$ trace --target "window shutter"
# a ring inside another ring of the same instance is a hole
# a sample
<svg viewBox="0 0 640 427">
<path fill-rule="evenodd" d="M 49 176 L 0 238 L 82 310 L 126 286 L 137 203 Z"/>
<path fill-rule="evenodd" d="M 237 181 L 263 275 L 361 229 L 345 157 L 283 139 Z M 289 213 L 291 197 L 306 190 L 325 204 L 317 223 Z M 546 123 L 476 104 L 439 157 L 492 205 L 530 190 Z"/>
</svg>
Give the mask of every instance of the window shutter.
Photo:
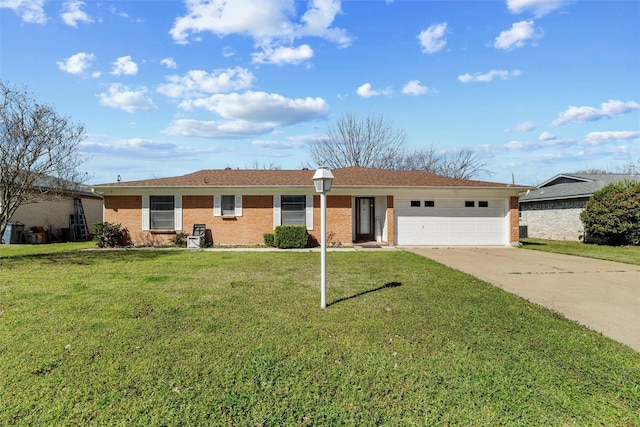
<svg viewBox="0 0 640 427">
<path fill-rule="evenodd" d="M 147 232 L 150 228 L 150 199 L 148 195 L 143 195 L 142 198 L 142 230 Z"/>
<path fill-rule="evenodd" d="M 214 198 L 214 204 L 213 215 L 216 216 L 221 216 L 221 196 L 219 195 L 215 195 Z"/>
<path fill-rule="evenodd" d="M 274 231 L 276 227 L 281 225 L 281 196 L 279 195 L 274 195 L 273 197 L 274 213 Z"/>
<path fill-rule="evenodd" d="M 240 217 L 242 216 L 242 195 L 236 195 L 235 198 L 235 216 Z"/>
<path fill-rule="evenodd" d="M 313 195 L 307 195 L 306 198 L 305 220 L 306 224 L 307 230 L 313 230 L 313 225 L 314 227 L 313 220 L 314 222 L 313 199 L 314 199 Z"/>
<path fill-rule="evenodd" d="M 174 230 L 180 231 L 183 229 L 182 222 L 182 196 L 180 195 L 175 195 L 174 198 Z"/>
</svg>

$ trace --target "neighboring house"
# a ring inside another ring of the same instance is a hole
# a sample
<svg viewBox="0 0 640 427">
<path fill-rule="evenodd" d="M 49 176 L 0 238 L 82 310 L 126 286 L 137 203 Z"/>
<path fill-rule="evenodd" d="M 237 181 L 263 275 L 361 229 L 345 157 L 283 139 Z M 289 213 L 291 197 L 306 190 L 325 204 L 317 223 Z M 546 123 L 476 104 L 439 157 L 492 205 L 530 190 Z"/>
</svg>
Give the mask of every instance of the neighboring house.
<svg viewBox="0 0 640 427">
<path fill-rule="evenodd" d="M 395 245 L 509 245 L 518 243 L 518 194 L 530 187 L 497 183 L 447 178 L 420 171 L 393 171 L 351 167 L 332 171 L 335 178 L 332 189 L 327 195 L 327 243 L 331 244 L 369 241 Z M 204 224 L 215 245 L 263 244 L 263 233 L 273 232 L 277 225 L 305 225 L 312 239 L 319 241 L 320 223 L 320 199 L 313 186 L 313 170 L 227 170 L 203 170 L 182 176 L 97 185 L 92 189 L 104 197 L 104 221 L 120 224 L 128 229 L 135 244 L 158 244 L 166 242 L 178 231 L 192 232 L 194 224 Z"/>
<path fill-rule="evenodd" d="M 40 227 L 58 237 L 67 239 L 71 236 L 62 230 L 70 228 L 70 216 L 75 214 L 75 206 L 74 199 L 80 199 L 84 211 L 89 231 L 92 232 L 93 224 L 102 221 L 102 207 L 103 203 L 102 198 L 90 191 L 85 189 L 79 189 L 71 193 L 59 196 L 52 199 L 21 205 L 10 219 L 9 223 L 17 223 L 24 224 L 24 230 L 27 236 L 32 227 Z"/>
<path fill-rule="evenodd" d="M 580 215 L 588 199 L 598 190 L 609 184 L 627 180 L 640 181 L 640 176 L 635 174 L 579 174 L 559 174 L 541 184 L 534 190 L 527 191 L 520 198 L 520 225 L 526 237 L 555 240 L 562 240 L 577 241 L 583 239 L 583 225 L 580 219 Z"/>
</svg>

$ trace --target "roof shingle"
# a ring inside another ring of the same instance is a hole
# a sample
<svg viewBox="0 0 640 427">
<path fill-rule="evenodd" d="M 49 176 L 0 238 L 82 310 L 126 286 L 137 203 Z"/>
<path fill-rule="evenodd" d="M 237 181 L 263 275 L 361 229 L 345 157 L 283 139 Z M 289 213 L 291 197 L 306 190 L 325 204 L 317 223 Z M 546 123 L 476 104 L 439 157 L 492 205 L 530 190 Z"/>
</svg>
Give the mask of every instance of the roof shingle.
<svg viewBox="0 0 640 427">
<path fill-rule="evenodd" d="M 303 186 L 312 185 L 313 170 L 255 170 L 226 169 L 222 170 L 202 170 L 181 176 L 95 185 L 95 187 L 233 187 Z M 359 167 L 353 167 L 332 170 L 334 177 L 334 186 L 419 187 L 482 187 L 489 188 L 528 187 L 493 182 L 447 178 L 423 171 L 383 170 Z"/>
</svg>

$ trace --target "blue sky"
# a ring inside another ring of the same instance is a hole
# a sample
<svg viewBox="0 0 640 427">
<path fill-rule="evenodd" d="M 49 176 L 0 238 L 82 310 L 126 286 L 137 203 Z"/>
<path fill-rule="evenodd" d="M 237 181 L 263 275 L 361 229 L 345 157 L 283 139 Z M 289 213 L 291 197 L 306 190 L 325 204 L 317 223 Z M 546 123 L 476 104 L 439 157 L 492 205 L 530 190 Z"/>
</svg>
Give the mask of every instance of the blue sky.
<svg viewBox="0 0 640 427">
<path fill-rule="evenodd" d="M 119 174 L 124 181 L 179 175 L 202 169 L 247 168 L 276 165 L 295 170 L 310 162 L 308 147 L 324 135 L 329 125 L 344 113 L 381 114 L 408 133 L 408 150 L 434 147 L 439 151 L 474 150 L 492 173 L 479 179 L 506 182 L 535 185 L 559 173 L 591 168 L 613 169 L 640 159 L 640 1 L 495 0 L 491 1 L 232 0 L 92 1 L 0 0 L 0 80 L 13 85 L 26 85 L 39 101 L 55 106 L 59 112 L 87 125 L 87 137 L 81 146 L 90 183 L 114 182 Z"/>
</svg>

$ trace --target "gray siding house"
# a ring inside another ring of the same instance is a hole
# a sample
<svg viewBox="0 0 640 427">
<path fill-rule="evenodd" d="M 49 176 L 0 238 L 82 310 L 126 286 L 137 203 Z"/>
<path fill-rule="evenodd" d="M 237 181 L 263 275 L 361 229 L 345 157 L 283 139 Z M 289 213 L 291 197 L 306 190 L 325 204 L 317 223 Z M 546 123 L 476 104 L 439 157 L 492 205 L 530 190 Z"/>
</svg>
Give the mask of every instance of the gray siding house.
<svg viewBox="0 0 640 427">
<path fill-rule="evenodd" d="M 634 174 L 559 174 L 541 184 L 535 189 L 522 194 L 519 200 L 519 223 L 522 237 L 536 238 L 554 240 L 577 241 L 583 238 L 583 226 L 579 216 L 585 204 L 594 192 L 609 184 L 627 180 L 640 181 L 640 175 Z"/>
</svg>

